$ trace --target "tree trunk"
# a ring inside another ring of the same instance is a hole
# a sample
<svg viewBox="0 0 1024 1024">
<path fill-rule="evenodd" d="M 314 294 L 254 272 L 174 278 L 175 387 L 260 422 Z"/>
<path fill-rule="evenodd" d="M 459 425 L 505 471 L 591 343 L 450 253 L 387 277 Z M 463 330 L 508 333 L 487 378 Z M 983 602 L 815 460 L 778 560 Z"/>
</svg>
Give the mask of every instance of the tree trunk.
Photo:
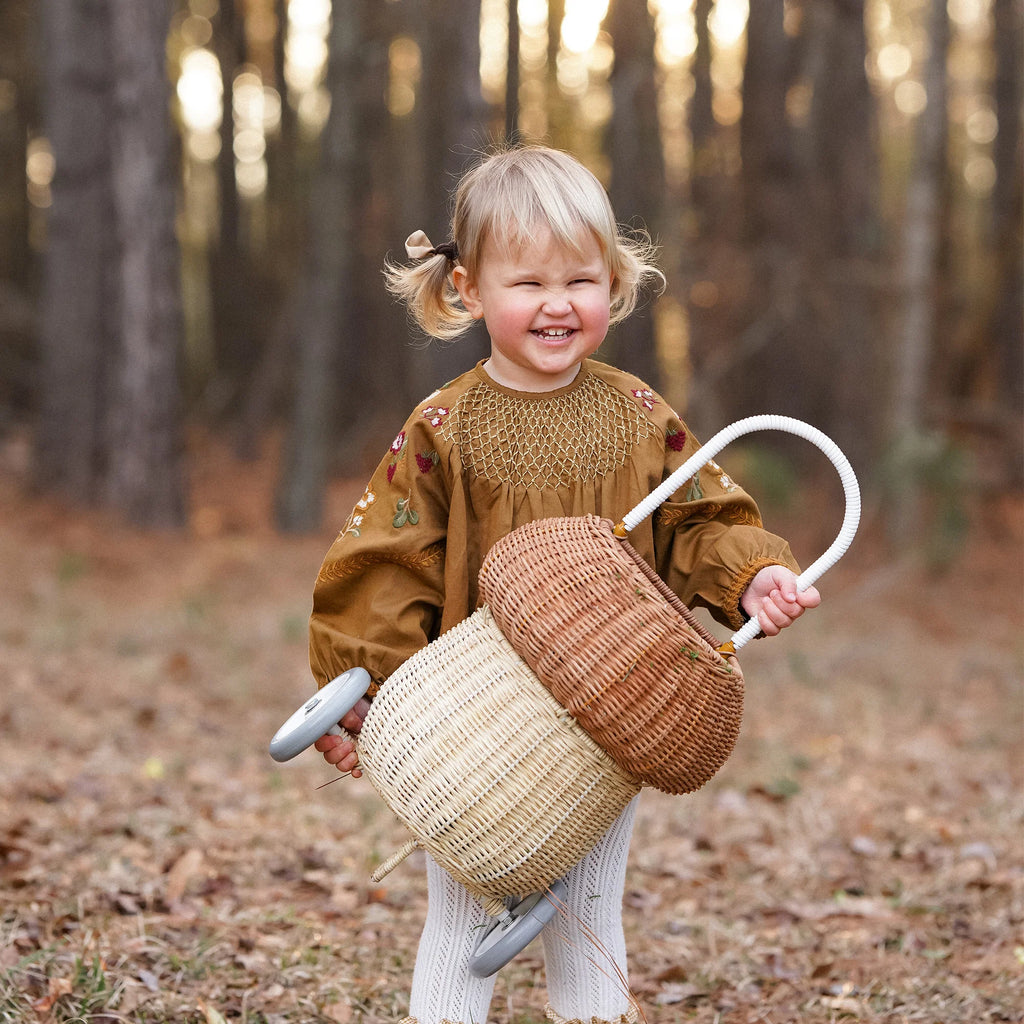
<svg viewBox="0 0 1024 1024">
<path fill-rule="evenodd" d="M 110 179 L 110 141 L 111 39 L 103 2 L 88 4 L 69 0 L 48 0 L 43 6 L 43 56 L 45 64 L 44 126 L 56 159 L 43 274 L 40 349 L 40 413 L 35 445 L 35 475 L 39 486 L 85 504 L 98 499 L 103 466 L 108 360 L 116 342 L 112 311 L 115 307 L 115 262 L 114 213 Z"/>
<path fill-rule="evenodd" d="M 792 188 L 795 175 L 793 144 L 786 114 L 786 99 L 790 83 L 790 44 L 784 29 L 784 0 L 759 0 L 750 6 L 747 33 L 747 52 L 744 70 L 740 134 L 744 217 L 747 236 L 756 243 L 767 241 L 790 242 L 793 226 Z"/>
<path fill-rule="evenodd" d="M 357 105 L 351 99 L 359 91 L 360 53 L 363 42 L 363 2 L 353 2 L 335 6 L 330 35 L 328 86 L 332 99 L 331 110 L 321 138 L 321 157 L 312 195 L 309 269 L 305 285 L 307 296 L 299 319 L 297 363 L 293 412 L 277 504 L 277 524 L 286 531 L 310 530 L 319 526 L 335 433 L 337 376 L 345 371 L 340 345 L 353 334 L 348 318 L 354 309 L 354 277 L 356 262 L 355 183 L 358 175 L 359 143 Z"/>
<path fill-rule="evenodd" d="M 943 222 L 943 197 L 946 186 L 947 131 L 947 82 L 946 67 L 950 33 L 946 0 L 931 0 L 929 34 L 930 51 L 922 74 L 928 102 L 917 120 L 914 157 L 907 193 L 899 272 L 902 292 L 899 329 L 896 340 L 890 411 L 891 441 L 899 463 L 893 470 L 900 483 L 895 492 L 888 523 L 897 542 L 909 541 L 919 525 L 921 459 L 927 457 L 924 441 L 927 425 L 926 395 L 936 333 L 935 304 L 937 266 Z"/>
<path fill-rule="evenodd" d="M 29 212 L 25 177 L 29 124 L 33 118 L 36 92 L 34 55 L 38 50 L 36 36 L 38 18 L 34 8 L 28 4 L 0 4 L 0 177 L 5 186 L 0 192 L 0 282 L 5 282 L 26 294 L 30 283 Z M 3 318 L 0 312 L 0 333 L 4 330 Z"/>
<path fill-rule="evenodd" d="M 114 206 L 119 241 L 116 374 L 108 424 L 106 498 L 134 521 L 147 526 L 178 526 L 185 520 L 185 503 L 180 398 L 182 324 L 178 249 L 175 231 L 176 164 L 172 156 L 168 85 L 163 64 L 169 20 L 169 5 L 135 0 L 109 0 L 114 77 L 111 159 Z"/>
<path fill-rule="evenodd" d="M 34 260 L 30 245 L 30 210 L 26 180 L 27 147 L 30 129 L 38 127 L 37 94 L 38 12 L 33 4 L 0 4 L 0 181 L 6 184 L 0 192 L 0 432 L 12 421 L 21 421 L 31 408 L 36 372 L 37 323 L 34 299 Z"/>
<path fill-rule="evenodd" d="M 181 318 L 174 202 L 176 191 L 164 59 L 170 10 L 159 4 L 114 0 L 109 3 L 49 0 L 44 9 L 44 50 L 47 60 L 46 132 L 54 149 L 56 165 L 44 271 L 41 352 L 41 412 L 36 444 L 36 475 L 40 485 L 81 502 L 107 501 L 142 526 L 179 525 L 185 512 L 180 411 Z"/>
<path fill-rule="evenodd" d="M 918 435 L 924 431 L 926 417 L 925 402 L 929 369 L 934 346 L 935 320 L 934 288 L 942 228 L 942 199 L 946 185 L 947 121 L 947 94 L 946 62 L 950 35 L 946 0 L 932 0 L 929 33 L 930 51 L 924 70 L 927 105 L 917 120 L 914 159 L 907 193 L 900 273 L 903 289 L 901 322 L 896 353 L 892 415 L 896 437 Z"/>
<path fill-rule="evenodd" d="M 506 70 L 505 109 L 505 142 L 511 146 L 519 143 L 519 99 L 520 77 L 520 25 L 517 0 L 510 0 L 508 7 L 508 36 Z"/>
<path fill-rule="evenodd" d="M 1022 66 L 1022 48 L 1024 44 L 1024 10 L 1018 0 L 996 0 L 993 7 L 996 57 L 995 102 L 998 126 L 994 149 L 997 176 L 992 205 L 993 233 L 1000 270 L 996 306 L 992 327 L 996 348 L 998 395 L 1012 429 L 1014 456 L 1010 461 L 1016 484 L 1020 482 L 1023 472 L 1017 452 L 1016 441 L 1024 408 L 1024 247 L 1022 235 L 1024 216 L 1024 179 L 1021 174 L 1024 151 L 1022 139 L 1022 110 L 1024 106 L 1024 70 Z"/>
<path fill-rule="evenodd" d="M 558 64 L 558 56 L 561 49 L 561 30 L 565 15 L 566 0 L 548 0 L 547 31 L 548 38 L 545 82 L 547 134 L 554 146 L 559 147 L 565 145 L 564 141 L 568 136 L 570 123 L 573 117 L 572 106 L 559 85 L 557 72 Z"/>
<path fill-rule="evenodd" d="M 728 365 L 716 357 L 720 373 L 727 368 L 729 385 L 721 397 L 729 417 L 763 410 L 768 402 L 775 411 L 801 416 L 799 384 L 807 355 L 808 311 L 800 261 L 801 237 L 806 228 L 805 201 L 801 194 L 802 171 L 786 111 L 786 98 L 792 82 L 792 43 L 784 28 L 783 0 L 760 0 L 749 9 L 740 124 L 742 228 L 749 262 L 745 306 L 739 313 Z"/>
<path fill-rule="evenodd" d="M 718 154 L 718 131 L 713 112 L 713 88 L 711 76 L 712 55 L 709 20 L 714 7 L 714 0 L 696 0 L 694 11 L 696 46 L 691 67 L 694 88 L 688 109 L 688 119 L 691 142 L 690 193 L 699 235 L 712 232 L 716 222 L 717 197 L 719 192 L 718 180 L 721 173 Z"/>
<path fill-rule="evenodd" d="M 210 292 L 213 329 L 212 379 L 207 393 L 217 395 L 216 406 L 209 411 L 220 413 L 236 399 L 253 361 L 263 322 L 258 313 L 261 296 L 257 293 L 252 266 L 242 239 L 242 213 L 236 178 L 234 95 L 234 80 L 246 57 L 243 19 L 236 0 L 220 0 L 215 20 L 214 44 L 222 81 L 222 116 L 219 130 L 220 150 L 216 160 L 218 222 L 211 241 L 209 256 Z"/>
<path fill-rule="evenodd" d="M 487 108 L 482 96 L 479 74 L 479 44 L 480 0 L 422 0 L 418 34 L 421 49 L 422 77 L 418 92 L 417 129 L 423 160 L 423 190 L 418 220 L 409 229 L 422 228 L 435 243 L 445 242 L 450 220 L 450 198 L 461 176 L 489 141 L 486 136 Z M 435 343 L 411 349 L 407 366 L 412 387 L 421 396 L 461 373 L 487 354 L 489 345 L 485 331 L 479 323 L 454 343 Z"/>
<path fill-rule="evenodd" d="M 614 41 L 615 62 L 611 77 L 613 112 L 609 134 L 611 165 L 610 195 L 617 217 L 623 221 L 639 220 L 655 238 L 660 228 L 665 187 L 665 175 L 660 133 L 654 49 L 655 41 L 654 23 L 645 0 L 613 0 L 605 26 Z M 615 364 L 639 376 L 657 390 L 661 386 L 653 308 L 649 296 L 629 318 L 614 328 L 611 340 Z"/>
<path fill-rule="evenodd" d="M 806 348 L 803 405 L 809 417 L 838 442 L 854 464 L 868 465 L 878 441 L 868 426 L 878 419 L 871 413 L 882 382 L 874 347 L 878 329 L 874 313 L 880 234 L 877 143 L 873 99 L 865 71 L 867 48 L 863 0 L 832 0 L 812 5 L 805 13 L 805 32 L 809 37 L 807 49 L 821 55 L 807 76 L 814 85 L 809 134 L 812 165 L 810 185 L 814 229 L 804 256 L 806 290 L 817 292 L 815 338 Z"/>
<path fill-rule="evenodd" d="M 411 229 L 404 223 L 394 200 L 399 190 L 396 162 L 392 157 L 393 124 L 385 104 L 389 70 L 389 47 L 395 33 L 393 6 L 370 0 L 365 3 L 358 93 L 354 94 L 358 107 L 360 145 L 353 183 L 355 202 L 353 242 L 359 247 L 354 270 L 355 298 L 342 343 L 347 373 L 337 383 L 343 442 L 332 465 L 335 471 L 362 477 L 379 462 L 384 445 L 391 441 L 411 402 L 424 396 L 419 387 L 413 396 L 406 394 L 404 364 L 408 361 L 405 310 L 386 292 L 381 271 L 388 251 L 398 249 Z"/>
</svg>

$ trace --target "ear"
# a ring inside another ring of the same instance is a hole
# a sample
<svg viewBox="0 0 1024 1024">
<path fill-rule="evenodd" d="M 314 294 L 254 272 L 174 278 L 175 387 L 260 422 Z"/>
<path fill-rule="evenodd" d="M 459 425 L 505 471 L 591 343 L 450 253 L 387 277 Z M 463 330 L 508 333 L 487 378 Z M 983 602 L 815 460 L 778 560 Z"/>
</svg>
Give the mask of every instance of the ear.
<svg viewBox="0 0 1024 1024">
<path fill-rule="evenodd" d="M 467 270 L 462 265 L 458 265 L 452 269 L 452 279 L 464 306 L 474 319 L 483 319 L 483 306 L 477 286 L 472 281 Z"/>
</svg>

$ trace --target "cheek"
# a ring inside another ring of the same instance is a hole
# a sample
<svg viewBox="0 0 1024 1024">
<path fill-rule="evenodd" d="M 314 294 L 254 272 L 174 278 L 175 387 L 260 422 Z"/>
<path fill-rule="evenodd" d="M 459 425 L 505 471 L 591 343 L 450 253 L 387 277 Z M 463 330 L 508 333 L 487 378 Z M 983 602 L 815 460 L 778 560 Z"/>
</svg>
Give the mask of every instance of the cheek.
<svg viewBox="0 0 1024 1024">
<path fill-rule="evenodd" d="M 492 305 L 488 313 L 487 323 L 496 329 L 521 329 L 530 323 L 535 311 L 526 303 L 506 300 L 496 305 Z"/>
<path fill-rule="evenodd" d="M 588 302 L 586 308 L 586 315 L 589 326 L 594 330 L 607 330 L 610 319 L 610 298 L 606 295 L 595 295 Z"/>
</svg>

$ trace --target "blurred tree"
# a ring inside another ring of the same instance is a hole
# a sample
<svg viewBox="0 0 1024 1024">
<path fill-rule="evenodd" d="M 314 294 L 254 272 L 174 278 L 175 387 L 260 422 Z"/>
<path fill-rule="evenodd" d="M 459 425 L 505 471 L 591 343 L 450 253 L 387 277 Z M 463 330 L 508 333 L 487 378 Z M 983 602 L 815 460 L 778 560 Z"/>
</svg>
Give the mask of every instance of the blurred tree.
<svg viewBox="0 0 1024 1024">
<path fill-rule="evenodd" d="M 519 140 L 519 100 L 520 78 L 520 23 L 518 9 L 518 2 L 508 2 L 508 33 L 506 71 L 505 104 L 505 139 L 508 144 L 515 145 Z"/>
<path fill-rule="evenodd" d="M 0 3 L 0 181 L 5 186 L 0 192 L 0 279 L 21 290 L 28 290 L 30 274 L 29 223 L 29 205 L 24 182 L 30 123 L 35 120 L 36 66 L 31 56 L 36 52 L 35 32 L 38 28 L 34 8 L 26 3 Z"/>
<path fill-rule="evenodd" d="M 690 194 L 698 235 L 713 232 L 717 219 L 717 199 L 721 174 L 717 125 L 713 113 L 713 88 L 711 76 L 712 54 L 709 19 L 714 9 L 714 0 L 696 0 L 694 8 L 695 46 L 691 70 L 693 78 L 693 93 L 688 109 L 688 124 L 691 142 Z"/>
<path fill-rule="evenodd" d="M 219 411 L 235 397 L 254 356 L 253 334 L 259 319 L 259 302 L 254 289 L 253 272 L 242 241 L 242 218 L 236 178 L 234 81 L 239 70 L 246 62 L 245 25 L 234 0 L 220 0 L 213 21 L 213 45 L 220 69 L 222 85 L 222 112 L 219 130 L 220 147 L 216 162 L 219 216 L 210 251 L 210 292 L 215 350 L 213 360 L 215 380 L 207 393 L 215 395 L 213 411 Z"/>
<path fill-rule="evenodd" d="M 809 419 L 808 398 L 821 383 L 813 366 L 815 351 L 808 347 L 812 332 L 808 294 L 800 263 L 808 228 L 807 203 L 801 191 L 807 176 L 787 107 L 796 67 L 793 38 L 786 32 L 784 0 L 764 0 L 751 6 L 747 29 L 747 50 L 743 70 L 739 181 L 745 273 L 737 303 L 736 337 L 717 361 L 720 379 L 728 381 L 725 402 L 730 417 L 767 409 Z"/>
<path fill-rule="evenodd" d="M 895 339 L 895 360 L 890 397 L 890 440 L 892 447 L 891 477 L 897 483 L 889 507 L 888 525 L 897 542 L 907 541 L 919 527 L 922 472 L 933 453 L 927 434 L 934 424 L 929 422 L 929 376 L 935 347 L 937 274 L 947 185 L 948 88 L 947 69 L 950 27 L 946 0 L 930 0 L 928 30 L 929 51 L 922 76 L 927 102 L 917 120 L 913 160 L 908 186 L 899 258 L 900 302 L 898 332 Z"/>
<path fill-rule="evenodd" d="M 656 239 L 662 228 L 665 191 L 665 176 L 657 97 L 654 23 L 645 0 L 612 0 L 605 24 L 614 44 L 615 59 L 611 79 L 613 110 L 608 137 L 608 148 L 611 164 L 610 196 L 617 216 L 628 221 L 635 219 Z M 646 296 L 633 314 L 615 327 L 610 340 L 613 361 L 622 368 L 636 374 L 657 389 L 661 387 L 652 296 Z"/>
<path fill-rule="evenodd" d="M 30 245 L 30 207 L 25 179 L 30 126 L 38 127 L 36 37 L 39 26 L 36 8 L 28 2 L 0 3 L 0 428 L 24 415 L 33 402 L 32 388 L 35 374 L 33 344 L 36 331 L 36 313 L 32 299 L 34 262 Z"/>
<path fill-rule="evenodd" d="M 411 206 L 411 229 L 422 228 L 435 243 L 445 242 L 449 228 L 451 196 L 465 169 L 495 140 L 489 129 L 490 113 L 482 95 L 479 72 L 480 52 L 479 40 L 480 0 L 416 0 L 415 33 L 420 46 L 422 71 L 414 114 L 416 138 L 421 160 L 415 202 Z M 418 398 L 459 374 L 487 354 L 487 336 L 479 323 L 453 343 L 432 342 L 409 350 L 406 361 L 410 391 Z"/>
<path fill-rule="evenodd" d="M 787 96 L 791 83 L 791 46 L 785 29 L 783 0 L 760 0 L 751 6 L 747 29 L 747 53 L 743 70 L 742 109 L 740 124 L 741 174 L 745 231 L 747 238 L 756 246 L 779 246 L 790 248 L 799 219 L 793 216 L 793 189 L 796 178 L 796 152 L 786 109 Z"/>
<path fill-rule="evenodd" d="M 299 286 L 303 297 L 297 325 L 297 365 L 295 373 L 294 404 L 277 503 L 278 526 L 287 531 L 313 530 L 321 523 L 323 500 L 337 431 L 339 400 L 361 406 L 364 380 L 358 365 L 348 366 L 348 356 L 366 342 L 355 322 L 357 315 L 356 275 L 359 261 L 359 215 L 367 197 L 362 187 L 359 104 L 370 0 L 355 0 L 335 8 L 329 38 L 328 89 L 333 103 L 321 139 L 320 163 L 313 188 L 308 268 Z"/>
<path fill-rule="evenodd" d="M 1006 460 L 1011 479 L 1019 486 L 1024 476 L 1018 449 L 1021 419 L 1024 414 L 1024 233 L 1024 176 L 1020 173 L 1024 159 L 1024 138 L 1022 134 L 1022 112 L 1024 108 L 1024 8 L 1018 0 L 995 0 L 993 9 L 996 62 L 994 97 L 998 128 L 994 146 L 996 180 L 992 204 L 992 237 L 996 247 L 999 268 L 994 308 L 990 327 L 996 352 L 997 391 L 1008 426 L 1010 458 Z"/>
<path fill-rule="evenodd" d="M 814 337 L 805 341 L 802 364 L 808 392 L 801 401 L 803 413 L 837 441 L 854 465 L 867 466 L 876 452 L 879 439 L 875 411 L 880 373 L 874 345 L 878 332 L 879 265 L 881 232 L 878 204 L 878 154 L 874 101 L 866 75 L 867 47 L 864 0 L 828 0 L 806 5 L 804 17 L 804 80 L 810 87 L 808 194 L 812 230 L 807 233 L 804 260 L 806 285 L 814 311 Z"/>
<path fill-rule="evenodd" d="M 36 446 L 36 479 L 41 488 L 61 492 L 80 502 L 110 502 L 141 525 L 178 525 L 185 517 L 179 374 L 181 327 L 177 245 L 174 232 L 175 163 L 172 152 L 164 53 L 170 11 L 164 3 L 113 0 L 108 4 L 83 4 L 68 0 L 47 0 L 43 7 L 46 72 L 45 126 L 55 158 L 42 299 L 40 415 Z"/>
</svg>

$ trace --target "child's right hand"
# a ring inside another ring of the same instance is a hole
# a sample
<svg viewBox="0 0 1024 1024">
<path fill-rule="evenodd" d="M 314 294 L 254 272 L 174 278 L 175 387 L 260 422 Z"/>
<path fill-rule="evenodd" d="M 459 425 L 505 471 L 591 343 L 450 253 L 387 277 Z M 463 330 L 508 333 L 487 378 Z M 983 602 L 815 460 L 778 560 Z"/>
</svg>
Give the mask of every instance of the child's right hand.
<svg viewBox="0 0 1024 1024">
<path fill-rule="evenodd" d="M 353 778 L 360 778 L 362 774 L 358 767 L 358 756 L 355 741 L 344 737 L 330 734 L 320 737 L 314 744 L 315 749 L 322 753 L 326 762 L 336 766 L 341 773 L 350 772 Z M 353 708 L 346 713 L 339 723 L 349 733 L 356 734 L 360 731 L 370 705 L 365 697 L 359 700 Z"/>
</svg>

